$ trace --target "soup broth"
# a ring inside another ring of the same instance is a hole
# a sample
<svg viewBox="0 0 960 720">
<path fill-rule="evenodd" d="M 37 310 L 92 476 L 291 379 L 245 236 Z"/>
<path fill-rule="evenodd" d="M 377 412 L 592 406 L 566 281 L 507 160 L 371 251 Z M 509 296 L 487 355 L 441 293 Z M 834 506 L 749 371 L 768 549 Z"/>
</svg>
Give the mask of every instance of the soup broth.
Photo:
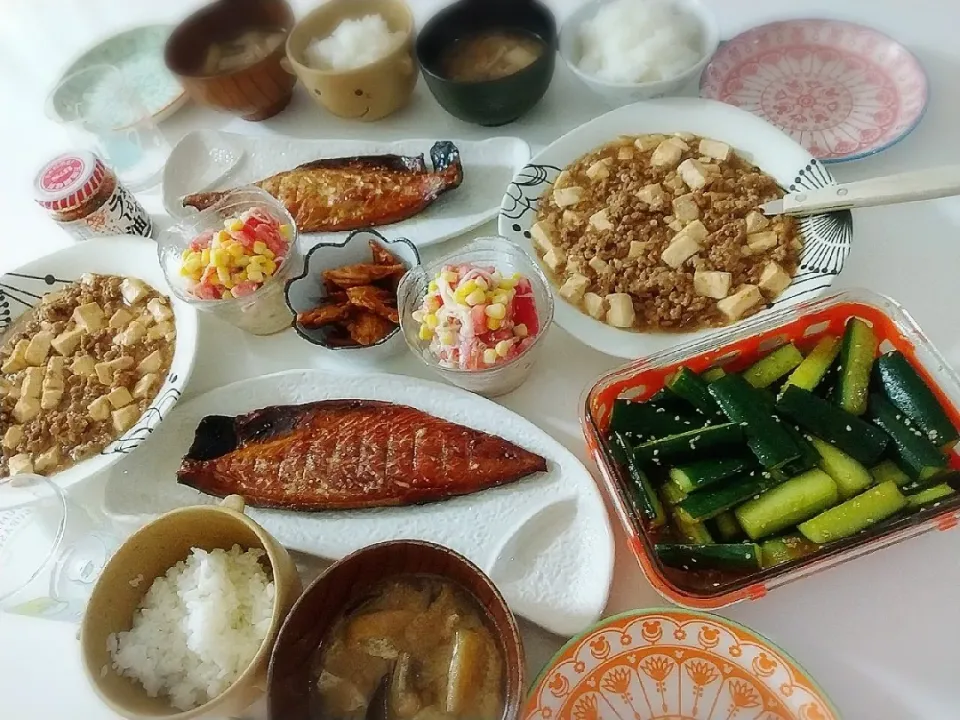
<svg viewBox="0 0 960 720">
<path fill-rule="evenodd" d="M 534 35 L 522 31 L 509 29 L 499 29 L 480 32 L 458 40 L 447 49 L 441 58 L 441 68 L 446 78 L 460 82 L 478 82 L 496 80 L 519 72 L 534 63 L 544 53 L 544 43 Z"/>
<path fill-rule="evenodd" d="M 387 698 L 391 718 L 398 720 L 497 720 L 502 716 L 504 700 L 504 668 L 499 646 L 485 622 L 485 614 L 474 598 L 458 585 L 434 576 L 412 575 L 384 582 L 373 590 L 367 599 L 340 618 L 321 646 L 315 673 L 318 717 L 327 720 L 363 720 L 370 702 L 384 678 L 389 677 Z"/>
<path fill-rule="evenodd" d="M 278 29 L 252 29 L 228 40 L 215 43 L 208 48 L 202 67 L 202 72 L 207 75 L 230 72 L 255 64 L 268 56 L 284 42 L 285 31 Z"/>
</svg>

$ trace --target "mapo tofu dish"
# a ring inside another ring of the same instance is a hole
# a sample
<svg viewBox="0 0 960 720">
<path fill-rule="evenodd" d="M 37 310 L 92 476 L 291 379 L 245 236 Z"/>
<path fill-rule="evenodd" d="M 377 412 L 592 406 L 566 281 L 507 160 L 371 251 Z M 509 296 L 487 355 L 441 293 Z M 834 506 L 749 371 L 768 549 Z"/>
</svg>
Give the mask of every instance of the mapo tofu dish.
<svg viewBox="0 0 960 720">
<path fill-rule="evenodd" d="M 24 473 L 52 474 L 95 454 L 135 425 L 161 388 L 172 361 L 176 336 L 174 314 L 168 299 L 138 278 L 91 274 L 57 292 L 46 295 L 37 305 L 19 318 L 8 332 L 0 349 L 0 437 L 2 441 L 1 478 Z"/>
<path fill-rule="evenodd" d="M 724 325 L 757 312 L 787 289 L 796 270 L 802 246 L 796 221 L 789 216 L 765 217 L 759 206 L 784 194 L 775 179 L 739 156 L 729 144 L 687 133 L 623 137 L 591 151 L 568 166 L 540 198 L 537 219 L 530 232 L 540 258 L 559 287 L 560 296 L 594 318 L 617 328 L 645 331 L 688 331 Z"/>
<path fill-rule="evenodd" d="M 321 646 L 316 683 L 320 719 L 329 720 L 364 720 L 371 703 L 386 703 L 387 716 L 396 720 L 500 720 L 504 704 L 504 669 L 500 649 L 476 600 L 458 585 L 433 576 L 413 575 L 383 582 L 368 599 L 339 619 Z"/>
</svg>

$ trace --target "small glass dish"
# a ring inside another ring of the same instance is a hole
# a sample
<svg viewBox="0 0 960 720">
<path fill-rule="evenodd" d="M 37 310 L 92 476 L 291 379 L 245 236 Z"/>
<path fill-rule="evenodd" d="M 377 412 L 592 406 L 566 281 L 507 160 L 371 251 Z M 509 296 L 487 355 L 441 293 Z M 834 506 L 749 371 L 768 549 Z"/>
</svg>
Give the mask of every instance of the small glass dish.
<svg viewBox="0 0 960 720">
<path fill-rule="evenodd" d="M 398 289 L 398 304 L 402 333 L 412 352 L 451 384 L 487 397 L 494 397 L 508 393 L 520 386 L 529 374 L 542 347 L 542 340 L 551 326 L 554 312 L 554 301 L 547 279 L 534 261 L 516 244 L 500 236 L 477 238 L 460 250 L 429 263 L 413 269 L 405 275 Z M 492 266 L 503 275 L 518 273 L 530 280 L 540 328 L 532 341 L 524 351 L 512 359 L 485 369 L 473 370 L 445 367 L 440 364 L 427 343 L 419 338 L 419 323 L 411 316 L 420 306 L 428 290 L 429 284 L 445 266 L 461 264 Z"/>
<path fill-rule="evenodd" d="M 254 335 L 271 335 L 292 326 L 293 317 L 286 303 L 284 289 L 288 278 L 300 271 L 303 264 L 303 257 L 298 244 L 298 235 L 295 222 L 285 207 L 266 192 L 255 187 L 247 187 L 229 193 L 213 206 L 184 220 L 161 233 L 158 243 L 159 260 L 169 286 L 179 299 L 202 311 L 210 312 L 225 321 Z M 287 255 L 274 274 L 270 277 L 254 292 L 244 297 L 215 300 L 203 300 L 188 292 L 188 281 L 180 272 L 183 254 L 193 240 L 204 231 L 223 229 L 225 220 L 257 207 L 293 228 Z"/>
</svg>

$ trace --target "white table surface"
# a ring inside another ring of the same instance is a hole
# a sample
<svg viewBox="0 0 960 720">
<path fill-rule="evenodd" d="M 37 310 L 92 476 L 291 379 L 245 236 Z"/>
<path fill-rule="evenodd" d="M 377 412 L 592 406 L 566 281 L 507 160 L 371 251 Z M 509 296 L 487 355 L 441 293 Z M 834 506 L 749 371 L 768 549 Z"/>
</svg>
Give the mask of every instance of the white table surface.
<svg viewBox="0 0 960 720">
<path fill-rule="evenodd" d="M 960 624 L 954 620 L 960 597 L 959 535 L 955 532 L 934 533 L 779 589 L 759 601 L 745 602 L 722 613 L 768 636 L 808 668 L 847 718 L 948 720 L 960 717 L 960 686 L 955 675 L 960 657 Z M 1 272 L 70 242 L 30 201 L 30 183 L 37 166 L 68 141 L 58 127 L 43 117 L 42 100 L 60 68 L 94 40 L 128 25 L 174 21 L 199 2 L 192 0 L 118 2 L 114 0 L 4 0 L 0 28 L 0 91 L 4 100 L 0 131 L 4 144 L 0 170 Z M 960 161 L 960 45 L 956 40 L 960 3 L 950 0 L 704 0 L 718 13 L 723 38 L 766 20 L 784 17 L 837 17 L 864 22 L 897 37 L 915 52 L 931 77 L 932 99 L 925 120 L 912 136 L 881 155 L 832 168 L 841 181 Z M 859 212 L 853 251 L 837 286 L 866 286 L 901 300 L 953 364 L 960 364 L 960 335 L 950 301 L 960 263 L 960 245 L 952 240 L 960 227 L 960 199 Z M 60 718 L 103 720 L 115 717 L 97 701 L 82 675 L 73 625 L 0 614 L 0 716 L 6 720 Z M 213 127 L 254 134 L 276 133 L 309 138 L 487 137 L 491 132 L 456 121 L 436 105 L 421 80 L 413 104 L 395 116 L 373 125 L 345 123 L 319 111 L 299 87 L 291 107 L 269 122 L 252 124 L 189 106 L 163 125 L 172 142 L 192 128 Z M 576 422 L 576 401 L 583 386 L 619 363 L 587 348 L 559 329 L 553 330 L 536 377 L 501 401 L 557 437 L 585 460 L 584 445 Z M 190 395 L 256 373 L 292 367 L 331 367 L 305 347 L 295 359 L 269 356 L 270 340 L 249 339 L 211 321 L 204 324 L 200 360 L 190 386 Z M 496 133 L 518 135 L 538 148 L 606 109 L 561 66 L 544 101 L 526 117 Z M 621 544 L 608 612 L 663 604 Z M 535 673 L 563 641 L 524 623 L 530 670 Z M 82 502 L 99 503 L 103 485 L 94 479 L 75 494 Z M 393 361 L 388 371 L 418 375 L 424 370 L 409 357 Z M 420 22 L 443 2 L 411 0 Z M 231 346 L 232 365 L 210 363 L 219 347 Z M 551 4 L 562 18 L 578 0 L 552 0 Z M 150 211 L 162 212 L 157 192 L 141 196 Z M 294 2 L 300 13 L 315 2 Z"/>
</svg>

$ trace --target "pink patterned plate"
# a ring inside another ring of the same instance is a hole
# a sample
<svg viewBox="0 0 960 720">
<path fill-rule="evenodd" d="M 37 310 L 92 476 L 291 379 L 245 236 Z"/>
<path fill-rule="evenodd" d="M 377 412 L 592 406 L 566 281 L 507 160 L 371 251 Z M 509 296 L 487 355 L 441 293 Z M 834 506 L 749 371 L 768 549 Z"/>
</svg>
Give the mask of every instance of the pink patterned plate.
<svg viewBox="0 0 960 720">
<path fill-rule="evenodd" d="M 521 715 L 522 720 L 838 720 L 838 713 L 813 680 L 792 659 L 759 635 L 725 618 L 694 611 L 665 608 L 631 612 L 609 618 L 565 646 L 538 679 Z"/>
<path fill-rule="evenodd" d="M 909 134 L 921 120 L 928 100 L 927 78 L 917 59 L 895 40 L 873 29 L 848 22 L 812 19 L 777 22 L 753 28 L 722 44 L 702 74 L 700 96 L 720 100 L 752 112 L 784 130 L 815 157 L 827 163 L 861 158 L 885 150 Z"/>
</svg>

